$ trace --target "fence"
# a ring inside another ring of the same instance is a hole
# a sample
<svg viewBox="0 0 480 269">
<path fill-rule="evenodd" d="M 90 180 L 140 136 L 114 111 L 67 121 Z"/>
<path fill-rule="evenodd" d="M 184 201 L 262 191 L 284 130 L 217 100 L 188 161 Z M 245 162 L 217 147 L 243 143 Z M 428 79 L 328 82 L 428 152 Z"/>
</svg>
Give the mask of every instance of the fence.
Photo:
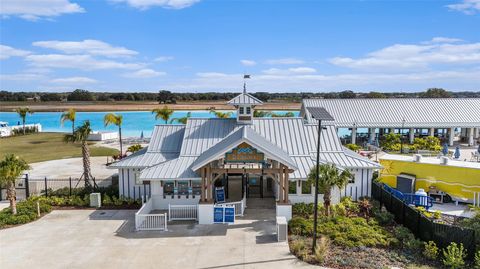
<svg viewBox="0 0 480 269">
<path fill-rule="evenodd" d="M 178 220 L 197 220 L 198 218 L 198 205 L 170 205 L 169 203 L 168 212 L 169 221 Z"/>
<path fill-rule="evenodd" d="M 413 232 L 416 237 L 424 241 L 434 241 L 439 248 L 445 248 L 452 242 L 463 245 L 468 252 L 469 258 L 473 258 L 476 249 L 475 242 L 475 231 L 471 229 L 439 223 L 436 223 L 424 216 L 419 211 L 403 202 L 403 201 L 396 197 L 395 193 L 387 191 L 382 184 L 373 181 L 372 186 L 372 198 L 379 201 L 381 206 L 383 205 L 390 212 L 395 216 L 395 221 L 400 224 L 402 224 Z"/>
<path fill-rule="evenodd" d="M 41 196 L 50 196 L 54 195 L 61 196 L 70 196 L 75 195 L 84 190 L 85 182 L 82 178 L 47 178 L 49 177 L 35 178 L 30 177 L 26 174 L 16 181 L 16 195 L 18 200 L 26 199 L 32 195 Z M 100 180 L 96 180 L 93 178 L 88 182 L 94 191 L 99 188 L 104 188 L 112 186 L 113 183 L 111 178 Z M 0 189 L 0 200 L 6 199 L 6 190 L 1 188 Z"/>
<path fill-rule="evenodd" d="M 159 214 L 150 214 L 151 210 L 152 212 L 153 204 L 151 197 L 141 208 L 138 212 L 135 213 L 135 226 L 137 231 L 146 230 L 158 230 L 167 231 L 167 213 Z"/>
</svg>

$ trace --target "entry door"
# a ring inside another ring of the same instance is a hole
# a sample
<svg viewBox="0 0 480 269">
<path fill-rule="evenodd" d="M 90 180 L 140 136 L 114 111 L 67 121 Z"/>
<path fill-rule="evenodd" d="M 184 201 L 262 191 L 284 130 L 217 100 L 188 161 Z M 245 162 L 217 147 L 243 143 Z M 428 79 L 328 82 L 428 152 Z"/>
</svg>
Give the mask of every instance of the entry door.
<svg viewBox="0 0 480 269">
<path fill-rule="evenodd" d="M 260 198 L 263 196 L 262 187 L 261 177 L 253 175 L 249 175 L 248 180 L 248 197 L 251 198 Z"/>
</svg>

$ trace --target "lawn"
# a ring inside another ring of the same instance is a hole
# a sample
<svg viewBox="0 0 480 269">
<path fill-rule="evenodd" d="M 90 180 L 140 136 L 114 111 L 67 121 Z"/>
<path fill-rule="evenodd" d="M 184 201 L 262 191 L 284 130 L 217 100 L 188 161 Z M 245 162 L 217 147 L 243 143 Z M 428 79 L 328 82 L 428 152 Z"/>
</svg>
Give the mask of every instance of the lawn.
<svg viewBox="0 0 480 269">
<path fill-rule="evenodd" d="M 81 144 L 64 143 L 63 138 L 64 134 L 60 133 L 50 133 L 44 132 L 42 133 L 30 134 L 0 139 L 0 158 L 3 158 L 7 154 L 14 154 L 23 158 L 29 163 L 76 157 L 81 157 Z M 93 142 L 90 147 L 91 156 L 110 156 L 118 154 L 118 150 L 104 147 L 98 147 L 93 145 Z"/>
</svg>

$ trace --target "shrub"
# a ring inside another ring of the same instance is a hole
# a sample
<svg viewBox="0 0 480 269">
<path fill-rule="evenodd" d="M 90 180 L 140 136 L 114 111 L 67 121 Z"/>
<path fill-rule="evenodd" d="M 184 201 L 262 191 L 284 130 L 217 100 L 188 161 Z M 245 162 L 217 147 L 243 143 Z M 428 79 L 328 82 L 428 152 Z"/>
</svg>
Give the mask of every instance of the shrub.
<svg viewBox="0 0 480 269">
<path fill-rule="evenodd" d="M 290 245 L 290 251 L 295 255 L 300 255 L 306 249 L 306 245 L 304 240 L 302 239 L 296 239 L 298 240 L 293 240 Z"/>
<path fill-rule="evenodd" d="M 314 212 L 314 208 L 313 203 L 305 204 L 307 203 L 298 203 L 293 205 L 292 210 L 295 215 L 304 216 L 302 217 L 309 218 Z M 319 211 L 320 213 L 320 210 Z"/>
<path fill-rule="evenodd" d="M 361 147 L 355 144 L 346 144 L 345 147 L 353 151 L 357 151 L 361 149 Z"/>
<path fill-rule="evenodd" d="M 42 200 L 37 197 L 31 197 L 28 199 L 17 203 L 17 215 L 13 215 L 10 208 L 6 208 L 0 211 L 0 228 L 10 225 L 14 225 L 23 224 L 30 222 L 38 218 L 37 209 L 37 201 L 38 201 L 41 214 L 47 213 L 51 211 L 51 207 L 46 201 Z"/>
<path fill-rule="evenodd" d="M 371 202 L 368 198 L 363 198 L 358 201 L 358 207 L 361 214 L 366 218 L 368 218 L 370 215 L 371 211 L 373 207 L 372 203 Z"/>
<path fill-rule="evenodd" d="M 347 211 L 347 212 L 355 214 L 359 213 L 360 209 L 359 210 L 359 206 L 356 202 L 352 201 L 350 197 L 349 197 L 346 196 L 341 199 L 341 205 L 342 203 L 345 207 Z"/>
<path fill-rule="evenodd" d="M 104 196 L 103 194 L 102 205 L 108 206 L 113 204 L 112 200 L 108 194 L 105 194 Z"/>
<path fill-rule="evenodd" d="M 442 214 L 441 211 L 437 210 L 436 209 L 433 213 L 433 218 L 439 220 L 437 219 L 441 219 Z"/>
<path fill-rule="evenodd" d="M 316 245 L 314 256 L 315 260 L 319 263 L 323 263 L 325 260 L 325 258 L 330 248 L 330 241 L 328 237 L 322 236 L 318 242 L 317 243 L 317 247 Z"/>
<path fill-rule="evenodd" d="M 397 238 L 399 243 L 400 247 L 411 250 L 415 250 L 420 248 L 422 244 L 423 243 L 419 240 L 417 238 L 416 240 L 414 235 L 410 231 L 408 228 L 401 226 L 397 226 L 399 227 L 395 227 L 394 232 L 395 237 Z"/>
<path fill-rule="evenodd" d="M 474 268 L 476 269 L 480 269 L 480 250 L 476 252 L 474 256 Z"/>
<path fill-rule="evenodd" d="M 438 248 L 435 243 L 436 242 L 430 241 L 428 243 L 424 242 L 424 249 L 423 254 L 427 259 L 432 260 L 436 260 L 438 256 Z"/>
<path fill-rule="evenodd" d="M 311 236 L 313 233 L 313 222 L 312 220 L 308 220 L 300 217 L 293 217 L 289 222 L 289 228 L 291 233 L 298 235 L 307 236 Z"/>
<path fill-rule="evenodd" d="M 379 210 L 375 210 L 374 212 L 374 216 L 377 221 L 378 221 L 380 225 L 384 226 L 388 226 L 393 224 L 394 222 L 394 215 L 391 213 L 387 211 Z"/>
<path fill-rule="evenodd" d="M 459 246 L 454 242 L 452 242 L 447 248 L 443 250 L 443 254 L 444 258 L 442 260 L 443 264 L 447 267 L 451 268 L 452 269 L 462 268 L 465 264 L 464 259 L 466 256 L 466 252 L 463 247 L 463 243 Z"/>
</svg>

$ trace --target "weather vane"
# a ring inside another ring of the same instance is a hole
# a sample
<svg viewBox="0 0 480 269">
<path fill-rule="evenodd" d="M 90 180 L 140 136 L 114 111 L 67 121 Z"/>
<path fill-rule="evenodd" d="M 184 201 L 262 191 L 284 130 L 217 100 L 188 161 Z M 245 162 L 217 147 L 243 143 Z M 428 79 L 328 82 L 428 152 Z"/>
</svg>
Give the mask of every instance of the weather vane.
<svg viewBox="0 0 480 269">
<path fill-rule="evenodd" d="M 243 92 L 246 93 L 246 79 L 250 79 L 250 75 L 246 74 L 245 73 L 243 79 L 244 77 L 244 83 Z"/>
</svg>

